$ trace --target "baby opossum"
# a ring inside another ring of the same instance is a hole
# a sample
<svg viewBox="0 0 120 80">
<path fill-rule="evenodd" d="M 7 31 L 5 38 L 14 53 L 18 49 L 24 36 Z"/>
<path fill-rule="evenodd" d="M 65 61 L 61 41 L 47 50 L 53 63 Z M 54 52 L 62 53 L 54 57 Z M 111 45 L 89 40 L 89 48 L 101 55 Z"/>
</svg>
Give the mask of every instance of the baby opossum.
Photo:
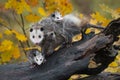
<svg viewBox="0 0 120 80">
<path fill-rule="evenodd" d="M 28 61 L 29 59 L 30 64 L 34 64 L 41 65 L 44 61 L 45 59 L 41 52 L 40 52 L 36 49 L 32 49 L 34 50 L 29 50 L 27 53 Z"/>
<path fill-rule="evenodd" d="M 59 13 L 61 12 L 56 11 L 49 16 L 53 21 L 58 22 L 62 20 L 63 20 L 63 18 L 61 14 Z"/>
</svg>

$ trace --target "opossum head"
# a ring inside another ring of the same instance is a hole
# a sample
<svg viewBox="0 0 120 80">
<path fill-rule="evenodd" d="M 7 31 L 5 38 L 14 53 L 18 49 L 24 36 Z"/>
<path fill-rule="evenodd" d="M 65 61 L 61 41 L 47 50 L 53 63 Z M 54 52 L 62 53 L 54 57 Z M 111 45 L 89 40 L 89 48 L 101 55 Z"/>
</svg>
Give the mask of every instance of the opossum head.
<svg viewBox="0 0 120 80">
<path fill-rule="evenodd" d="M 39 65 L 41 65 L 42 64 L 44 60 L 44 56 L 41 54 L 43 53 L 41 53 L 37 51 L 36 50 L 36 55 L 34 55 L 34 62 L 38 64 Z"/>
<path fill-rule="evenodd" d="M 43 27 L 31 27 L 29 33 L 30 31 L 30 35 L 28 36 L 30 36 L 30 40 L 35 44 L 39 44 L 43 41 L 44 37 L 44 31 Z"/>
<path fill-rule="evenodd" d="M 57 11 L 51 14 L 51 16 L 52 20 L 56 22 L 58 22 L 62 20 L 63 20 L 63 18 L 61 14 L 59 14 L 61 13 Z"/>
</svg>

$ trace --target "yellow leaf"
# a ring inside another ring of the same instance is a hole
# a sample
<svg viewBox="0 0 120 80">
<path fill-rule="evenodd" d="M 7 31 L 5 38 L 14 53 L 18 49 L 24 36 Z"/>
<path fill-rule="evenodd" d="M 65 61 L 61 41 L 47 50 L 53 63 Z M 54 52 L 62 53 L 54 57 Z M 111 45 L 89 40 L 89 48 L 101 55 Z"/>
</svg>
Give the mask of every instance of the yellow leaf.
<svg viewBox="0 0 120 80">
<path fill-rule="evenodd" d="M 101 33 L 100 32 L 100 30 L 99 29 L 95 29 L 95 34 Z"/>
<path fill-rule="evenodd" d="M 96 25 L 97 24 L 97 20 L 96 19 L 92 19 L 91 18 L 90 23 Z"/>
<path fill-rule="evenodd" d="M 115 62 L 113 62 L 108 66 L 113 67 L 117 67 L 118 65 L 118 63 L 114 61 Z"/>
<path fill-rule="evenodd" d="M 15 37 L 22 42 L 23 42 L 27 41 L 27 37 L 25 35 L 21 34 L 14 30 L 10 31 L 17 36 Z"/>
<path fill-rule="evenodd" d="M 9 30 L 5 30 L 4 33 L 7 35 L 11 35 L 12 33 L 13 32 Z"/>
<path fill-rule="evenodd" d="M 42 16 L 46 16 L 46 14 L 45 10 L 41 7 L 40 8 L 39 6 L 38 11 Z"/>
<path fill-rule="evenodd" d="M 47 12 L 48 13 L 52 13 L 57 10 L 58 11 L 63 15 L 68 14 L 72 12 L 73 8 L 72 3 L 71 5 L 70 0 L 44 0 L 45 4 L 46 4 L 45 9 Z"/>
<path fill-rule="evenodd" d="M 1 59 L 3 63 L 8 62 L 11 60 L 12 56 L 10 52 L 8 51 L 4 51 L 6 52 L 2 52 L 1 57 Z"/>
<path fill-rule="evenodd" d="M 77 35 L 72 38 L 72 42 L 75 42 L 81 40 L 82 36 L 83 35 L 79 34 Z"/>
<path fill-rule="evenodd" d="M 96 13 L 91 14 L 91 16 L 93 20 L 89 21 L 92 23 L 98 24 L 98 23 L 102 25 L 103 26 L 107 26 L 107 24 L 111 21 L 109 20 L 102 15 L 98 12 L 94 12 Z"/>
<path fill-rule="evenodd" d="M 92 29 L 88 28 L 85 33 L 86 34 L 88 34 L 92 31 L 90 30 Z"/>
<path fill-rule="evenodd" d="M 31 8 L 30 7 L 25 1 L 26 0 L 19 0 L 21 1 L 17 0 L 8 0 L 5 5 L 6 10 L 7 9 L 11 9 L 15 10 L 17 14 L 22 14 L 24 10 L 25 11 L 31 12 Z M 22 6 L 21 7 L 21 5 L 22 5 Z"/>
<path fill-rule="evenodd" d="M 15 30 L 11 30 L 12 33 L 16 35 L 17 34 L 19 33 Z"/>
<path fill-rule="evenodd" d="M 2 42 L 0 46 L 0 52 L 6 51 L 7 50 L 11 50 L 12 46 L 13 46 L 13 42 L 9 40 L 6 40 L 2 41 Z"/>
<path fill-rule="evenodd" d="M 20 56 L 20 51 L 18 47 L 14 47 L 14 50 L 12 51 L 12 55 L 14 59 L 18 59 Z"/>
<path fill-rule="evenodd" d="M 56 52 L 59 48 L 60 49 L 61 46 L 59 46 L 54 49 Z"/>
<path fill-rule="evenodd" d="M 38 15 L 31 13 L 25 17 L 27 21 L 32 22 L 36 22 L 40 20 L 40 16 L 36 16 Z"/>
<path fill-rule="evenodd" d="M 21 34 L 16 34 L 16 38 L 22 42 L 23 42 L 27 41 L 27 37 L 26 39 L 25 35 Z"/>
<path fill-rule="evenodd" d="M 84 15 L 80 13 L 79 17 L 80 15 L 80 18 L 82 18 L 84 17 Z"/>
<path fill-rule="evenodd" d="M 80 75 L 73 75 L 70 77 L 72 80 L 76 80 L 81 77 L 80 76 Z"/>
<path fill-rule="evenodd" d="M 108 72 L 115 73 L 119 70 L 115 67 L 116 68 L 109 67 L 106 69 L 105 68 L 105 72 Z"/>
</svg>

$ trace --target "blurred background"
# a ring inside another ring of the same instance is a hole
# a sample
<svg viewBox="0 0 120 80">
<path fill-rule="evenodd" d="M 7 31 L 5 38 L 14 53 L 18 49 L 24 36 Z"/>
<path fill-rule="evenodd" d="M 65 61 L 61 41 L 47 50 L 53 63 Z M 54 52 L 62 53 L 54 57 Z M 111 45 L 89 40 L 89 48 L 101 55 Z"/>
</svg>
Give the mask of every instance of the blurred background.
<svg viewBox="0 0 120 80">
<path fill-rule="evenodd" d="M 62 15 L 65 15 L 71 13 L 75 13 L 79 16 L 78 17 L 82 18 L 85 16 L 89 17 L 90 21 L 90 23 L 97 25 L 100 25 L 105 27 L 110 21 L 119 17 L 120 17 L 120 0 L 114 0 L 116 1 L 110 0 L 0 0 L 0 42 L 0 65 L 6 64 L 17 63 L 26 62 L 27 60 L 26 53 L 33 45 L 29 39 L 29 32 L 30 24 L 34 23 L 38 21 L 44 17 L 48 16 L 53 12 L 57 10 L 57 11 L 61 12 Z M 111 72 L 120 72 L 120 67 L 119 69 L 120 63 L 120 55 L 118 55 L 116 59 L 110 66 L 106 71 Z M 79 34 L 78 36 L 76 36 L 74 40 L 77 40 L 81 38 Z M 91 30 L 92 29 L 88 29 L 86 33 L 89 34 L 89 33 Z M 93 30 L 97 33 L 96 34 L 100 32 L 99 30 Z M 120 41 L 114 44 L 120 45 Z"/>
</svg>

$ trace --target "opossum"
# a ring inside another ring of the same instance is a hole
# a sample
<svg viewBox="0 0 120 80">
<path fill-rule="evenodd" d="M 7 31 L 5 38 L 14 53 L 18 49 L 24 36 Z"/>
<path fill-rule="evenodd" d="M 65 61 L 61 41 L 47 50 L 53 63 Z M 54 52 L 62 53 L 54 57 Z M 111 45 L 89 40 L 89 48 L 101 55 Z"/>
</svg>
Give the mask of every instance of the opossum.
<svg viewBox="0 0 120 80">
<path fill-rule="evenodd" d="M 45 60 L 44 56 L 41 52 L 36 49 L 32 49 L 31 51 L 30 49 L 27 53 L 27 56 L 30 63 L 30 64 L 34 64 L 41 65 Z"/>
</svg>

